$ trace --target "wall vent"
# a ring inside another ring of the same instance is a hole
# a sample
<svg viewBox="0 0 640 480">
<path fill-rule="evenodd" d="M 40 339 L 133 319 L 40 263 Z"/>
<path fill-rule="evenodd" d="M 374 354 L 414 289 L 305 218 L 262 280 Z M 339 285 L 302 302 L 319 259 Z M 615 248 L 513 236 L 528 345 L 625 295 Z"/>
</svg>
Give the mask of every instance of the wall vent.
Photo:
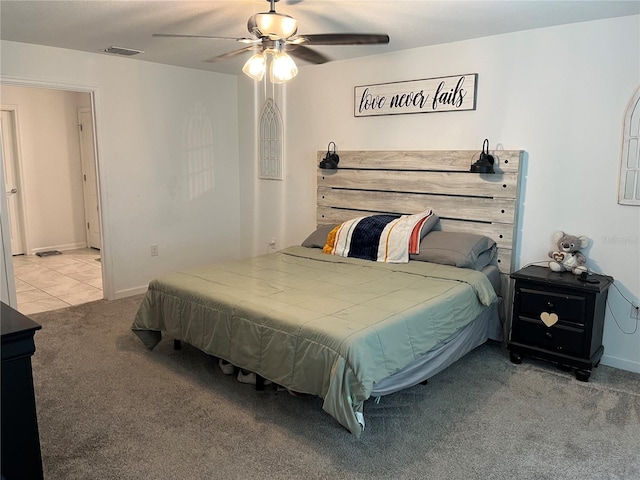
<svg viewBox="0 0 640 480">
<path fill-rule="evenodd" d="M 145 52 L 143 51 L 127 48 L 112 46 L 109 47 L 102 50 L 106 53 L 121 55 L 126 56 L 131 56 L 136 55 Z"/>
</svg>

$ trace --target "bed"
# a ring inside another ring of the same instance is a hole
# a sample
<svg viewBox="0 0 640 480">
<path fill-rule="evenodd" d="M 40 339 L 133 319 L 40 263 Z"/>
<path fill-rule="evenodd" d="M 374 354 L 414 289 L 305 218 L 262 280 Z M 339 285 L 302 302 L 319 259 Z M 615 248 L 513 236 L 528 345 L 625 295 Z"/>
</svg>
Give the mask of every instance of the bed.
<svg viewBox="0 0 640 480">
<path fill-rule="evenodd" d="M 300 245 L 242 260 L 172 273 L 152 280 L 131 328 L 149 349 L 153 349 L 163 333 L 296 392 L 312 394 L 323 398 L 323 409 L 356 436 L 361 436 L 365 425 L 363 406 L 368 397 L 390 394 L 424 381 L 490 338 L 500 340 L 505 329 L 501 300 L 509 294 L 508 273 L 512 267 L 516 242 L 521 151 L 494 151 L 497 161 L 496 175 L 479 175 L 466 173 L 476 151 L 362 152 L 341 152 L 339 170 L 318 172 L 318 228 Z M 412 254 L 407 263 L 388 263 L 323 253 L 326 235 L 348 219 L 386 215 L 410 215 L 428 209 L 437 213 L 437 221 L 420 240 L 420 253 Z M 470 245 L 449 254 L 454 238 Z"/>
</svg>

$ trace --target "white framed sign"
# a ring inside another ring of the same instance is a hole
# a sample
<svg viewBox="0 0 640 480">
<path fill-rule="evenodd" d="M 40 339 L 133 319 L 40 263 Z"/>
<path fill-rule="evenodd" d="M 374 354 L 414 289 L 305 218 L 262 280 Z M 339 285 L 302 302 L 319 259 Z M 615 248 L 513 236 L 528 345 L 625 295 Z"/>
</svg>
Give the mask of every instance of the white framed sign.
<svg viewBox="0 0 640 480">
<path fill-rule="evenodd" d="M 354 117 L 421 113 L 427 113 L 476 110 L 477 73 L 452 76 L 360 86 L 354 87 Z"/>
</svg>

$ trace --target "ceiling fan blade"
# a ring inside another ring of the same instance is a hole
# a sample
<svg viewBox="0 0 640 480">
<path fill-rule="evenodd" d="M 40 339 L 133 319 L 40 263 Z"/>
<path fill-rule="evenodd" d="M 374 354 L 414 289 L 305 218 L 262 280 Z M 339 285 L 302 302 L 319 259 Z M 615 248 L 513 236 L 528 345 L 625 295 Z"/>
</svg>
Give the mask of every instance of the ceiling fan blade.
<svg viewBox="0 0 640 480">
<path fill-rule="evenodd" d="M 373 44 L 389 44 L 389 36 L 385 34 L 367 34 L 345 33 L 336 33 L 334 34 L 317 34 L 303 35 L 290 39 L 294 44 L 298 38 L 305 39 L 300 43 L 308 43 L 314 45 L 350 45 Z"/>
<path fill-rule="evenodd" d="M 324 55 L 312 49 L 302 45 L 287 45 L 286 51 L 292 55 L 305 61 L 316 64 L 320 64 L 325 63 L 330 61 L 330 59 Z"/>
<path fill-rule="evenodd" d="M 180 34 L 171 34 L 155 33 L 151 35 L 154 37 L 160 37 L 183 38 L 195 38 L 216 39 L 220 39 L 233 40 L 242 43 L 256 43 L 260 41 L 259 39 L 245 38 L 228 37 L 218 36 L 198 35 Z"/>
<path fill-rule="evenodd" d="M 204 62 L 213 63 L 231 58 L 246 52 L 251 51 L 257 50 L 260 48 L 256 46 L 250 46 L 240 49 L 229 52 L 204 60 Z"/>
</svg>

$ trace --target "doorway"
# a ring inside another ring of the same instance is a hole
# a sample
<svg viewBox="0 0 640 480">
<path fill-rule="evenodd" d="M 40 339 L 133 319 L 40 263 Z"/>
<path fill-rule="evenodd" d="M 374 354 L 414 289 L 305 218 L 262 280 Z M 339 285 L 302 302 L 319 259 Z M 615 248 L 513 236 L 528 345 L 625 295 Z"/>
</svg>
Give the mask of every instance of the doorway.
<svg viewBox="0 0 640 480">
<path fill-rule="evenodd" d="M 61 308 L 104 298 L 98 179 L 97 156 L 94 127 L 93 93 L 89 92 L 15 85 L 3 87 L 2 95 L 3 139 L 12 137 L 7 143 L 15 145 L 8 154 L 3 151 L 3 166 L 9 188 L 9 177 L 16 186 L 7 189 L 7 211 L 10 222 L 12 259 L 18 310 L 26 314 Z M 12 123 L 14 128 L 4 126 Z"/>
</svg>

